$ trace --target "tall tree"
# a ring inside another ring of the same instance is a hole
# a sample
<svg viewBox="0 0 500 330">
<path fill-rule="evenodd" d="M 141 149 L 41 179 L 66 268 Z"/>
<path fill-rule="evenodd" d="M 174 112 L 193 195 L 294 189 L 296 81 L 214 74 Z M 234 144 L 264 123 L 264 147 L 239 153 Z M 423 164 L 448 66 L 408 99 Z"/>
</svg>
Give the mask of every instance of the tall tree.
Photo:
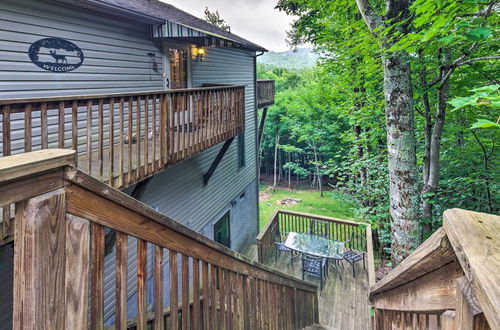
<svg viewBox="0 0 500 330">
<path fill-rule="evenodd" d="M 211 24 L 216 26 L 226 31 L 230 32 L 230 27 L 223 18 L 222 18 L 217 10 L 213 12 L 208 9 L 210 8 L 206 7 L 204 12 L 205 18 L 205 20 Z"/>
<path fill-rule="evenodd" d="M 409 32 L 411 0 L 386 0 L 384 9 L 377 1 L 378 10 L 367 0 L 356 0 L 359 12 L 372 35 L 377 39 L 382 50 L 382 60 L 384 76 L 384 94 L 387 138 L 390 197 L 390 209 L 392 229 L 392 250 L 394 261 L 398 263 L 420 244 L 421 228 L 419 220 L 419 193 L 417 177 L 416 148 L 414 116 L 413 107 L 413 91 L 411 81 L 411 69 L 407 54 L 402 50 L 395 52 L 389 52 L 390 48 L 403 36 Z M 318 39 L 314 31 L 317 27 L 318 22 L 311 13 L 322 15 L 322 18 L 331 21 L 346 19 L 337 15 L 325 16 L 322 12 L 325 2 L 298 0 L 283 0 L 278 3 L 278 8 L 294 14 L 305 14 L 299 28 L 309 26 L 305 33 L 311 33 L 309 41 L 320 43 L 325 39 Z M 330 5 L 338 8 L 338 6 L 350 7 L 349 1 L 342 1 L 336 4 L 326 0 Z M 340 29 L 345 29 L 345 25 L 355 24 L 359 19 L 352 19 L 342 22 Z M 294 42 L 302 41 L 299 37 L 295 37 Z M 380 10 L 385 14 L 379 14 Z"/>
</svg>

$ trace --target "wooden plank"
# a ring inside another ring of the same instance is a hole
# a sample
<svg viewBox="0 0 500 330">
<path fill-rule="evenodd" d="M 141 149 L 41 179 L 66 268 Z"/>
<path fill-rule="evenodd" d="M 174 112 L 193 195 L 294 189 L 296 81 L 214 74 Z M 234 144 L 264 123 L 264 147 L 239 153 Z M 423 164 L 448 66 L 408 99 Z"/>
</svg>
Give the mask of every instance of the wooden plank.
<svg viewBox="0 0 500 330">
<path fill-rule="evenodd" d="M 59 103 L 58 120 L 58 147 L 62 149 L 65 147 L 64 143 L 65 135 L 64 137 L 65 129 L 65 105 L 64 101 L 60 101 Z"/>
<path fill-rule="evenodd" d="M 135 92 L 99 94 L 79 95 L 76 99 L 83 101 L 90 99 L 118 97 L 125 97 L 140 96 L 151 95 L 161 93 L 170 94 L 177 94 L 185 92 L 202 91 L 210 91 L 225 90 L 233 88 L 239 88 L 243 89 L 246 85 L 238 84 L 233 85 L 215 86 L 195 88 L 187 88 L 168 90 L 143 91 Z M 48 102 L 71 101 L 75 99 L 75 96 L 57 96 L 55 97 L 41 97 L 17 99 L 6 99 L 0 100 L 0 105 L 33 103 Z"/>
<path fill-rule="evenodd" d="M 283 285 L 300 288 L 307 291 L 316 292 L 316 286 L 258 264 L 245 258 L 229 249 L 222 247 L 218 244 L 147 207 L 143 204 L 119 192 L 110 190 L 108 186 L 89 176 L 83 177 L 74 173 L 66 173 L 66 178 L 74 184 L 67 184 L 68 204 L 68 212 L 91 220 L 127 234 L 136 236 L 154 244 L 219 265 L 224 268 L 270 281 Z M 90 191 L 98 191 L 97 186 L 105 190 L 100 197 Z M 86 189 L 79 188 L 76 184 L 82 184 Z M 117 194 L 113 202 L 108 199 Z M 120 206 L 127 204 L 127 208 Z"/>
<path fill-rule="evenodd" d="M 492 329 L 500 329 L 500 289 L 498 285 L 498 275 L 500 271 L 500 245 L 497 243 L 500 238 L 500 218 L 499 216 L 456 209 L 446 210 L 443 216 L 443 227 L 450 241 L 454 251 L 468 279 L 471 283 L 473 287 L 480 305 L 489 324 Z"/>
<path fill-rule="evenodd" d="M 227 329 L 226 318 L 226 304 L 225 300 L 226 296 L 225 277 L 225 270 L 221 268 L 218 268 L 218 284 L 219 300 L 219 304 L 220 316 L 218 320 L 218 329 L 224 330 Z"/>
<path fill-rule="evenodd" d="M 91 225 L 91 283 L 90 308 L 90 328 L 94 329 L 103 330 L 104 314 L 104 258 L 105 246 L 104 227 L 93 222 Z"/>
<path fill-rule="evenodd" d="M 164 330 L 163 300 L 163 248 L 155 245 L 155 255 L 154 264 L 155 276 L 154 299 L 154 312 L 155 316 L 154 321 L 154 330 Z"/>
<path fill-rule="evenodd" d="M 116 232 L 116 317 L 115 315 L 116 323 L 116 329 L 121 330 L 127 330 L 127 274 L 128 252 L 128 244 L 127 235 L 120 232 Z"/>
<path fill-rule="evenodd" d="M 87 165 L 86 170 L 87 168 L 87 173 L 91 175 L 92 173 L 92 126 L 93 126 L 92 122 L 92 118 L 93 104 L 92 100 L 87 101 L 87 136 L 86 149 Z"/>
<path fill-rule="evenodd" d="M 48 147 L 48 120 L 47 107 L 47 103 L 43 102 L 41 105 L 41 133 L 41 148 L 43 149 L 47 149 Z"/>
<path fill-rule="evenodd" d="M 453 250 L 450 243 L 443 229 L 439 229 L 409 256 L 378 282 L 371 288 L 370 296 L 383 292 L 407 283 L 448 263 L 455 258 Z"/>
<path fill-rule="evenodd" d="M 375 271 L 374 260 L 373 245 L 372 234 L 371 225 L 367 225 L 366 230 L 366 247 L 367 255 L 366 255 L 368 278 L 368 283 L 371 288 L 375 283 Z"/>
<path fill-rule="evenodd" d="M 108 149 L 109 153 L 109 167 L 108 165 L 109 173 L 108 172 L 109 179 L 109 185 L 113 186 L 114 182 L 113 183 L 114 173 L 115 150 L 114 127 L 115 99 L 111 98 L 109 102 L 109 145 Z M 124 131 L 120 131 L 120 133 Z"/>
<path fill-rule="evenodd" d="M 194 330 L 202 329 L 201 319 L 200 296 L 200 267 L 198 259 L 194 258 L 192 259 L 193 287 L 193 292 L 192 317 L 193 321 L 192 328 Z"/>
<path fill-rule="evenodd" d="M 171 309 L 170 314 L 171 312 L 170 319 L 170 330 L 178 330 L 178 308 L 177 310 L 178 302 L 178 271 L 177 256 L 177 252 L 170 250 L 169 253 L 169 259 L 170 281 L 170 303 Z"/>
<path fill-rule="evenodd" d="M 455 319 L 455 315 L 456 315 L 454 310 L 448 310 L 441 314 L 441 330 L 455 330 L 457 329 Z"/>
<path fill-rule="evenodd" d="M 218 273 L 217 267 L 212 264 L 210 266 L 210 278 L 211 282 L 210 287 L 210 299 L 211 303 L 210 308 L 210 329 L 218 329 L 217 323 L 218 316 L 218 312 L 216 299 L 217 277 L 217 271 Z"/>
<path fill-rule="evenodd" d="M 210 297 L 209 276 L 209 272 L 208 265 L 205 261 L 201 261 L 202 265 L 202 284 L 203 306 L 203 329 L 209 329 L 210 325 L 209 318 L 209 311 Z"/>
<path fill-rule="evenodd" d="M 182 255 L 181 263 L 182 265 L 181 283 L 182 285 L 182 330 L 186 330 L 190 329 L 189 318 L 189 311 L 190 307 L 189 300 L 189 261 L 189 257 L 185 255 Z"/>
<path fill-rule="evenodd" d="M 120 187 L 124 185 L 124 133 L 124 105 L 125 101 L 123 97 L 120 98 L 119 109 L 119 135 L 120 133 L 119 140 L 119 155 L 118 174 L 119 184 L 118 186 Z"/>
<path fill-rule="evenodd" d="M 71 114 L 71 126 L 72 124 L 71 133 L 71 145 L 72 149 L 76 151 L 77 154 L 78 152 L 78 104 L 76 100 L 75 99 L 72 103 Z"/>
<path fill-rule="evenodd" d="M 463 275 L 460 265 L 457 261 L 453 261 L 417 279 L 389 291 L 371 297 L 373 307 L 386 310 L 438 312 L 439 313 L 445 310 L 454 309 L 456 304 L 456 295 L 455 280 Z"/>
<path fill-rule="evenodd" d="M 70 215 L 66 215 L 66 222 L 65 281 L 65 306 L 62 307 L 65 315 L 65 329 L 85 329 L 88 325 L 88 305 L 89 291 L 88 281 L 90 276 L 90 225 L 87 220 L 75 217 Z"/>
<path fill-rule="evenodd" d="M 31 104 L 27 104 L 25 108 L 24 121 L 24 152 L 31 152 L 32 148 L 32 106 Z M 4 141 L 6 141 L 4 136 Z"/>
<path fill-rule="evenodd" d="M 65 255 L 66 249 L 65 194 L 63 189 L 58 189 L 49 193 L 27 200 L 19 202 L 16 206 L 16 211 L 14 255 L 13 314 L 13 329 L 33 329 L 37 328 L 52 329 L 63 329 L 66 317 L 65 282 Z M 79 321 L 79 315 L 69 312 L 68 317 Z M 74 278 L 70 276 L 69 283 L 73 282 Z M 74 300 L 69 303 L 74 306 Z"/>
<path fill-rule="evenodd" d="M 5 157 L 0 158 L 0 183 L 3 183 L 7 181 L 20 178 L 69 165 L 74 165 L 75 161 L 75 152 L 71 150 L 50 149 L 48 150 L 42 150 Z"/>
<path fill-rule="evenodd" d="M 147 298 L 146 294 L 147 276 L 147 242 L 141 239 L 137 239 L 137 329 L 146 330 L 147 328 L 146 314 L 147 312 Z"/>
</svg>

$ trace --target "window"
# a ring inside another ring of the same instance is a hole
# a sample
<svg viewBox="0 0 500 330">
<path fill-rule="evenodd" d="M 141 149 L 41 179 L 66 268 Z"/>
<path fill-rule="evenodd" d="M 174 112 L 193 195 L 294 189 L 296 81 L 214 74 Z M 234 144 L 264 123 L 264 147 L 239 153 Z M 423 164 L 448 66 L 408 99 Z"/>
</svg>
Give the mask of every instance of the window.
<svg viewBox="0 0 500 330">
<path fill-rule="evenodd" d="M 228 211 L 220 220 L 215 223 L 214 228 L 214 240 L 219 243 L 229 248 L 230 248 L 230 212 Z"/>
<path fill-rule="evenodd" d="M 242 133 L 238 135 L 238 170 L 246 165 L 245 152 L 245 137 L 244 133 Z"/>
</svg>

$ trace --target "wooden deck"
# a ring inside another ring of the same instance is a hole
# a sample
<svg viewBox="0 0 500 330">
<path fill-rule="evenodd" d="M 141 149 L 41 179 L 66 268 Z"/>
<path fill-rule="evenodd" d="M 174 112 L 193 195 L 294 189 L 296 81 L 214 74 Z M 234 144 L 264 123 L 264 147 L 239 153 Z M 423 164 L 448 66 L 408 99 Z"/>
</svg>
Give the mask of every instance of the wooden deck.
<svg viewBox="0 0 500 330">
<path fill-rule="evenodd" d="M 331 270 L 324 287 L 319 296 L 319 316 L 320 324 L 328 329 L 355 330 L 359 330 L 371 329 L 368 276 L 361 263 L 356 266 L 356 278 L 354 279 L 352 275 L 352 268 L 348 263 L 344 262 L 344 269 L 340 268 L 342 277 L 342 280 L 335 274 Z M 301 265 L 299 260 L 295 260 L 294 267 L 290 266 L 290 261 L 289 257 L 282 255 L 275 261 L 274 256 L 268 259 L 267 265 L 280 271 L 301 279 Z M 253 260 L 257 260 L 257 249 L 256 245 L 252 245 L 243 252 Z M 312 277 L 306 277 L 306 280 L 318 285 L 319 287 L 319 280 Z"/>
</svg>

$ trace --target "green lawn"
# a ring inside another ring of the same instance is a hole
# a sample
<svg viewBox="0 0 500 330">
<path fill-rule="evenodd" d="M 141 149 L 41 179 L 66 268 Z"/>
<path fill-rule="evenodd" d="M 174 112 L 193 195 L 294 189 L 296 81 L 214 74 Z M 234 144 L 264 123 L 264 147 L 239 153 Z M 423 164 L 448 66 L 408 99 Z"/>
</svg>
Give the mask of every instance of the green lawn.
<svg viewBox="0 0 500 330">
<path fill-rule="evenodd" d="M 262 184 L 261 183 L 260 188 L 261 193 L 259 207 L 261 229 L 277 209 L 315 214 L 344 219 L 354 220 L 354 211 L 356 207 L 355 203 L 349 200 L 348 196 L 338 196 L 334 197 L 330 192 L 325 192 L 324 197 L 320 197 L 319 191 L 307 190 L 290 190 L 278 189 L 273 192 L 272 187 Z M 293 205 L 281 205 L 277 202 L 286 198 L 302 199 L 302 201 Z"/>
</svg>

